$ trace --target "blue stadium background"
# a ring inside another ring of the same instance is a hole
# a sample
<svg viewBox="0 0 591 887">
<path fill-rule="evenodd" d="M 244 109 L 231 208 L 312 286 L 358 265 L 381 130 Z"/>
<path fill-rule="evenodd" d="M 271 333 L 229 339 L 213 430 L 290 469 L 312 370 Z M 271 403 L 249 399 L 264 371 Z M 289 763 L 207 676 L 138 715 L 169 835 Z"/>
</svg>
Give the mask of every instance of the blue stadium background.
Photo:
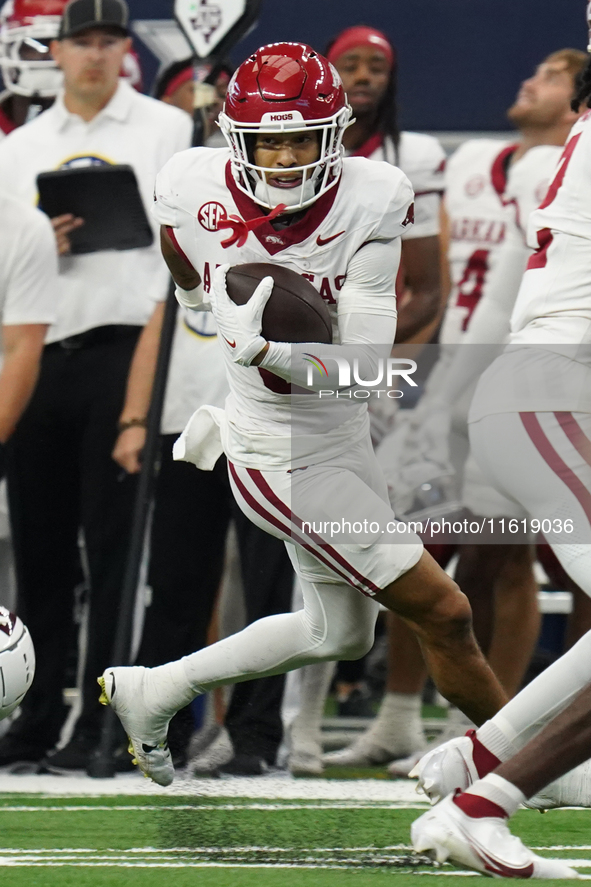
<svg viewBox="0 0 591 887">
<path fill-rule="evenodd" d="M 586 45 L 585 0 L 405 0 L 370 0 L 264 0 L 258 26 L 239 45 L 232 58 L 236 64 L 258 45 L 279 40 L 305 41 L 321 51 L 329 39 L 342 28 L 362 21 L 387 31 L 397 48 L 400 62 L 399 93 L 401 121 L 404 128 L 422 130 L 499 130 L 507 128 L 504 113 L 514 96 L 519 83 L 545 55 L 556 49 L 568 46 L 584 49 Z M 133 18 L 171 18 L 172 0 L 128 0 Z M 148 83 L 153 79 L 157 66 L 153 56 L 144 52 L 142 58 Z"/>
</svg>

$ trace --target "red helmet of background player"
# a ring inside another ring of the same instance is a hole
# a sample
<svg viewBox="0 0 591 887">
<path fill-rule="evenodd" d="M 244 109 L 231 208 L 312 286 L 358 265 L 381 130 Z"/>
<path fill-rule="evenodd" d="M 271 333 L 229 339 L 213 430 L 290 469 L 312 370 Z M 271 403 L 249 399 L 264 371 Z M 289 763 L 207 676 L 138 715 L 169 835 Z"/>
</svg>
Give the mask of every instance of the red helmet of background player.
<svg viewBox="0 0 591 887">
<path fill-rule="evenodd" d="M 62 75 L 49 52 L 49 42 L 57 37 L 60 22 L 67 0 L 7 0 L 0 11 L 0 66 L 6 88 L 12 93 L 30 97 L 36 96 L 48 98 L 56 95 L 62 83 Z M 31 59 L 31 52 L 35 57 Z"/>
<path fill-rule="evenodd" d="M 342 167 L 342 137 L 352 115 L 339 76 L 332 64 L 307 45 L 295 43 L 278 43 L 261 47 L 239 67 L 230 81 L 223 109 L 217 120 L 232 152 L 232 171 L 238 187 L 263 207 L 272 208 L 280 203 L 287 203 L 290 211 L 306 208 L 337 183 Z M 266 181 L 269 169 L 257 166 L 254 162 L 252 136 L 262 133 L 290 133 L 304 130 L 319 132 L 319 160 L 293 170 L 303 172 L 302 184 L 290 191 L 276 189 Z"/>
</svg>

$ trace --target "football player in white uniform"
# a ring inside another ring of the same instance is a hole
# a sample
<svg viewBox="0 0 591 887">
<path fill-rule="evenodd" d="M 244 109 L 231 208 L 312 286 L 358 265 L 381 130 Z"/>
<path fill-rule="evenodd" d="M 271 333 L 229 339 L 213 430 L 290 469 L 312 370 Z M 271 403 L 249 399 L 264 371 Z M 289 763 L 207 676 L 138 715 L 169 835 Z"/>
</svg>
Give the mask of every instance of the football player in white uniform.
<svg viewBox="0 0 591 887">
<path fill-rule="evenodd" d="M 474 369 L 460 359 L 484 349 L 456 347 L 460 344 L 503 343 L 509 332 L 509 318 L 529 252 L 525 243 L 524 226 L 530 212 L 541 202 L 569 130 L 577 116 L 570 109 L 575 77 L 587 58 L 577 50 L 562 50 L 547 57 L 523 85 L 508 115 L 519 128 L 521 140 L 510 142 L 482 139 L 466 141 L 447 163 L 445 203 L 449 234 L 448 255 L 452 285 L 442 329 L 443 355 L 431 374 L 419 406 L 413 413 L 408 443 L 401 454 L 399 445 L 391 448 L 398 435 L 386 440 L 377 454 L 394 491 L 409 488 L 407 479 L 420 459 L 434 473 L 421 475 L 420 484 L 444 474 L 450 460 L 448 437 L 450 415 L 453 429 L 452 465 L 461 477 L 468 452 L 467 413 L 474 386 Z M 460 545 L 457 581 L 480 606 L 474 606 L 475 625 L 480 644 L 495 655 L 493 668 L 509 693 L 516 692 L 538 634 L 539 618 L 528 546 Z M 425 748 L 421 720 L 422 692 L 426 675 L 419 646 L 403 624 L 391 618 L 390 656 L 387 690 L 380 711 L 368 730 L 349 747 L 325 756 L 325 763 L 350 767 L 385 763 L 414 746 L 414 754 L 391 763 L 389 771 L 394 777 L 407 776 Z M 465 468 L 462 501 L 474 514 L 490 517 L 515 517 L 515 505 L 486 484 L 470 459 Z M 521 613 L 496 637 L 510 635 L 511 644 L 489 646 L 494 620 L 492 593 L 500 588 Z M 448 721 L 449 736 L 466 731 L 455 711 Z M 491 360 L 490 350 L 485 350 L 485 359 Z M 510 663 L 505 651 L 510 648 Z"/>
<path fill-rule="evenodd" d="M 469 415 L 472 450 L 487 478 L 523 509 L 524 521 L 539 525 L 567 573 L 591 595 L 591 472 L 590 334 L 591 326 L 591 296 L 588 273 L 591 233 L 589 164 L 591 157 L 591 111 L 587 111 L 573 127 L 552 182 L 540 207 L 529 217 L 528 241 L 536 250 L 529 260 L 512 316 L 510 345 L 481 377 Z M 540 873 L 540 862 L 507 832 L 505 821 L 526 798 L 588 757 L 588 739 L 591 631 L 586 634 L 575 646 L 523 690 L 496 716 L 472 734 L 441 746 L 418 763 L 420 784 L 435 801 L 457 788 L 470 789 L 457 797 L 448 796 L 442 805 L 413 824 L 413 842 L 416 849 L 437 849 L 439 858 L 451 857 L 481 870 L 492 861 L 498 874 L 560 878 L 560 874 Z M 591 805 L 588 762 L 545 788 L 535 806 Z M 591 106 L 591 62 L 584 72 L 573 107 Z M 515 761 L 491 774 L 501 761 L 508 761 L 521 750 Z M 560 712 L 555 724 L 540 732 Z"/>
<path fill-rule="evenodd" d="M 210 298 L 226 360 L 230 390 L 225 412 L 201 407 L 177 443 L 177 455 L 205 468 L 224 449 L 228 457 L 232 486 L 239 505 L 254 522 L 285 541 L 304 591 L 303 611 L 269 617 L 224 640 L 173 663 L 153 669 L 109 667 L 102 676 L 103 700 L 112 705 L 129 735 L 140 769 L 163 785 L 171 783 L 174 773 L 166 742 L 167 725 L 174 712 L 197 695 L 216 686 L 293 669 L 316 660 L 360 657 L 371 647 L 379 602 L 401 614 L 419 635 L 431 671 L 441 690 L 477 721 L 496 711 L 504 695 L 473 639 L 468 602 L 410 531 L 402 531 L 399 544 L 382 543 L 380 531 L 334 543 L 299 520 L 290 485 L 329 520 L 357 513 L 397 532 L 384 481 L 372 451 L 366 407 L 344 397 L 320 405 L 312 395 L 290 395 L 290 384 L 311 389 L 303 347 L 265 341 L 261 335 L 261 316 L 273 282 L 265 277 L 245 307 L 239 308 L 226 295 L 226 263 L 272 260 L 309 278 L 329 305 L 337 344 L 323 347 L 330 356 L 350 355 L 350 345 L 366 345 L 359 370 L 375 374 L 381 339 L 388 355 L 395 335 L 396 315 L 394 287 L 400 252 L 400 236 L 412 217 L 412 190 L 404 174 L 392 166 L 356 158 L 342 159 L 341 137 L 351 115 L 337 72 L 327 61 L 306 45 L 283 43 L 261 48 L 240 67 L 230 83 L 220 122 L 231 151 L 200 148 L 178 154 L 157 177 L 155 214 L 163 226 L 163 252 L 178 285 L 178 301 L 196 310 Z M 340 390 L 336 372 L 321 381 Z"/>
<path fill-rule="evenodd" d="M 445 153 L 437 139 L 426 134 L 399 130 L 396 111 L 396 94 L 398 67 L 396 51 L 384 33 L 374 28 L 362 25 L 348 28 L 336 36 L 327 47 L 326 57 L 337 68 L 355 119 L 342 138 L 346 156 L 359 156 L 396 165 L 407 175 L 415 193 L 414 225 L 403 233 L 401 265 L 397 281 L 399 308 L 396 342 L 429 341 L 440 314 L 441 298 L 439 258 L 440 203 L 444 188 Z"/>
</svg>

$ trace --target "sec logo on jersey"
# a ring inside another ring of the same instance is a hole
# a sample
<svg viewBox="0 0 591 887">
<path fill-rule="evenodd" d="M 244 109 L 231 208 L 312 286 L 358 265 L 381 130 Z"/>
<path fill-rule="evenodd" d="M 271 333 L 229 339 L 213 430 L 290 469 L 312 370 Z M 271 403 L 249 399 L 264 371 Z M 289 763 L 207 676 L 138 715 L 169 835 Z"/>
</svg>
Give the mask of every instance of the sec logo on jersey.
<svg viewBox="0 0 591 887">
<path fill-rule="evenodd" d="M 216 231 L 219 222 L 227 218 L 227 213 L 225 207 L 217 201 L 213 201 L 205 203 L 201 206 L 197 214 L 198 220 L 202 227 L 208 231 Z"/>
</svg>

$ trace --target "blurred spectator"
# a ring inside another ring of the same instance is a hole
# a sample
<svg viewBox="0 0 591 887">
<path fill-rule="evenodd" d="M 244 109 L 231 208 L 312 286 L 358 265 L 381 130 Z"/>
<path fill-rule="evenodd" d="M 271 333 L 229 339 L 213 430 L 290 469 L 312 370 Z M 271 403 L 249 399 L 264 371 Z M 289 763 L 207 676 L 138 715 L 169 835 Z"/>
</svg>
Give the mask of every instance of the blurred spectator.
<svg viewBox="0 0 591 887">
<path fill-rule="evenodd" d="M 196 79 L 196 71 L 194 61 L 190 58 L 173 63 L 158 76 L 154 89 L 154 96 L 185 111 L 193 117 L 198 113 L 199 133 L 199 142 L 211 147 L 225 147 L 225 141 L 217 126 L 217 117 L 222 107 L 228 84 L 233 72 L 233 66 L 225 60 L 215 66 L 213 85 Z M 205 69 L 201 68 L 199 72 L 204 73 Z"/>
<path fill-rule="evenodd" d="M 65 214 L 51 220 L 61 258 L 57 319 L 47 335 L 38 387 L 11 444 L 8 469 L 11 515 L 17 570 L 19 608 L 35 640 L 38 661 L 37 678 L 22 707 L 22 714 L 0 742 L 0 765 L 22 760 L 39 761 L 57 742 L 63 717 L 62 692 L 72 617 L 72 595 L 79 573 L 78 532 L 83 531 L 90 585 L 90 604 L 87 653 L 82 691 L 82 711 L 69 744 L 51 759 L 55 769 L 84 767 L 99 738 L 101 716 L 96 697 L 96 677 L 110 657 L 133 503 L 134 484 L 111 459 L 130 361 L 140 330 L 149 318 L 154 301 L 163 297 L 168 277 L 156 245 L 130 251 L 111 250 L 81 255 L 70 254 L 70 234 L 85 221 Z M 136 92 L 118 76 L 130 44 L 127 7 L 123 0 L 69 0 L 51 52 L 64 77 L 64 88 L 50 109 L 5 138 L 0 145 L 0 186 L 21 200 L 32 204 L 37 198 L 36 177 L 40 172 L 83 165 L 130 164 L 134 169 L 146 210 L 151 205 L 155 175 L 171 155 L 189 145 L 191 128 L 186 116 Z"/>
<path fill-rule="evenodd" d="M 2 244 L 3 261 L 0 265 L 0 303 L 2 330 L 0 384 L 0 477 L 4 477 L 6 465 L 6 445 L 30 399 L 36 383 L 45 335 L 49 325 L 56 319 L 58 298 L 57 255 L 52 228 L 47 218 L 38 210 L 0 192 L 0 240 Z"/>
</svg>

